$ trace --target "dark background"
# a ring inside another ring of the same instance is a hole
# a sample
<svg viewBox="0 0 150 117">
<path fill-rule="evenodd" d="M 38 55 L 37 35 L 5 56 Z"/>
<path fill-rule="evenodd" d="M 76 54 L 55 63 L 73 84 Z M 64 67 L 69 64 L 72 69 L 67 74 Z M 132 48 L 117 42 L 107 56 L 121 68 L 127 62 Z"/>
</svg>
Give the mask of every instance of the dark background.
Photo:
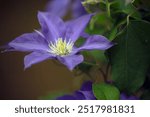
<svg viewBox="0 0 150 117">
<path fill-rule="evenodd" d="M 57 65 L 50 60 L 45 61 L 41 63 L 34 65 L 30 68 L 24 71 L 23 59 L 24 57 L 27 53 L 15 52 L 10 52 L 6 53 L 0 54 L 0 99 L 39 99 L 39 97 L 47 95 L 47 94 L 59 91 L 72 91 L 75 87 L 73 80 L 77 79 L 73 78 L 73 74 L 65 67 Z M 40 10 L 44 10 L 44 8 L 47 2 L 47 0 L 0 0 L 0 46 L 1 46 L 12 40 L 18 36 L 24 33 L 32 32 L 34 29 L 38 29 L 39 27 L 38 21 L 37 18 L 37 12 Z"/>
</svg>

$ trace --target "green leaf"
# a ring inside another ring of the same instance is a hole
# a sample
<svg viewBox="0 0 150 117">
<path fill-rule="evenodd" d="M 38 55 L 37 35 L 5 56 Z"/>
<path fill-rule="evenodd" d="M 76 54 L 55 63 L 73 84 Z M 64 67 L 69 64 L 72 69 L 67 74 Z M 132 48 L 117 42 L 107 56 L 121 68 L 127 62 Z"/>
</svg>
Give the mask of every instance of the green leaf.
<svg viewBox="0 0 150 117">
<path fill-rule="evenodd" d="M 86 73 L 90 71 L 93 65 L 91 64 L 93 63 L 89 64 L 84 62 L 80 64 L 79 63 L 78 67 L 82 72 Z"/>
<path fill-rule="evenodd" d="M 114 41 L 114 42 L 118 44 L 116 45 L 108 51 L 108 56 L 109 54 L 110 61 L 112 68 L 112 78 L 121 91 L 125 91 L 129 93 L 132 93 L 136 91 L 143 85 L 145 78 L 147 70 L 150 64 L 150 53 L 149 55 L 150 49 L 150 23 L 142 21 L 131 21 L 127 27 L 124 30 Z"/>
<path fill-rule="evenodd" d="M 111 6 L 112 9 L 116 9 L 114 11 L 114 13 L 122 13 L 126 14 L 135 19 L 141 20 L 139 19 L 141 19 L 141 15 L 138 11 L 137 9 L 133 4 L 132 0 L 131 1 L 123 0 L 115 0 L 117 1 L 113 4 Z"/>
<path fill-rule="evenodd" d="M 90 51 L 87 53 L 93 57 L 95 61 L 103 62 L 107 62 L 104 52 L 105 51 L 96 50 L 92 50 L 94 51 Z"/>
<path fill-rule="evenodd" d="M 107 34 L 109 30 L 110 31 L 113 25 L 113 23 L 112 19 L 108 18 L 107 14 L 105 13 L 97 13 L 92 19 L 89 25 L 86 29 L 86 32 L 90 34 L 100 34 L 104 35 L 104 33 L 106 37 L 106 32 Z"/>
<path fill-rule="evenodd" d="M 87 12 L 91 13 L 92 12 L 100 11 L 100 9 L 103 10 L 105 10 L 106 4 L 104 0 L 84 0 L 82 3 L 82 4 L 85 8 L 87 11 Z"/>
<path fill-rule="evenodd" d="M 142 100 L 150 100 L 150 90 L 145 90 L 147 91 L 144 91 L 143 95 L 141 97 Z"/>
<path fill-rule="evenodd" d="M 109 84 L 99 83 L 101 84 L 93 84 L 93 86 L 92 86 L 95 97 L 99 100 L 118 100 L 120 96 L 119 90 L 114 86 Z"/>
</svg>

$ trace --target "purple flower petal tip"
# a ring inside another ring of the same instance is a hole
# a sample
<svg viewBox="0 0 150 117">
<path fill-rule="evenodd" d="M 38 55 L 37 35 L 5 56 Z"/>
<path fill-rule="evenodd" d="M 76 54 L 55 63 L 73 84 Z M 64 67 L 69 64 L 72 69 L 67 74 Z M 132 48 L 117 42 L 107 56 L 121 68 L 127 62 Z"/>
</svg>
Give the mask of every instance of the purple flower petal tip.
<svg viewBox="0 0 150 117">
<path fill-rule="evenodd" d="M 72 55 L 70 56 L 62 57 L 58 57 L 58 59 L 62 64 L 66 65 L 69 69 L 70 70 L 72 71 L 74 68 L 76 66 L 82 62 L 84 58 L 83 57 L 82 55 Z"/>
<path fill-rule="evenodd" d="M 92 91 L 92 82 L 91 81 L 87 81 L 83 83 L 80 90 L 76 91 L 71 95 L 65 95 L 57 98 L 57 99 L 62 100 L 96 100 L 96 99 Z"/>
</svg>

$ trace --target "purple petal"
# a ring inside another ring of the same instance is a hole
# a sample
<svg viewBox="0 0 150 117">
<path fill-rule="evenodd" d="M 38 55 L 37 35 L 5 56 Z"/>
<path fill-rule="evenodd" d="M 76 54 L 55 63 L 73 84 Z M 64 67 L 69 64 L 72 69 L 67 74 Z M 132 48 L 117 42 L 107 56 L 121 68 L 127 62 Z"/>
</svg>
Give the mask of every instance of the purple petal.
<svg viewBox="0 0 150 117">
<path fill-rule="evenodd" d="M 10 51 L 15 51 L 15 49 L 11 47 L 7 44 L 6 45 L 0 46 L 0 49 L 2 49 L 2 51 L 0 51 L 2 53 Z"/>
<path fill-rule="evenodd" d="M 31 67 L 31 65 L 38 63 L 47 59 L 54 58 L 54 56 L 49 53 L 43 52 L 32 52 L 32 53 L 26 56 L 25 55 L 24 61 L 25 69 Z"/>
<path fill-rule="evenodd" d="M 76 100 L 85 100 L 86 99 L 83 93 L 79 91 L 75 91 L 74 94 L 74 98 L 75 96 Z"/>
<path fill-rule="evenodd" d="M 82 37 L 86 39 L 90 37 L 91 36 L 87 33 L 83 32 L 81 33 L 81 37 Z"/>
<path fill-rule="evenodd" d="M 84 95 L 85 99 L 86 100 L 95 100 L 96 99 L 92 91 L 93 90 L 89 91 L 79 91 Z"/>
<path fill-rule="evenodd" d="M 95 100 L 96 99 L 93 93 L 92 88 L 92 82 L 91 81 L 87 81 L 83 83 L 81 88 L 80 91 L 84 96 L 86 100 Z"/>
<path fill-rule="evenodd" d="M 34 33 L 30 33 L 24 34 L 18 37 L 14 40 L 7 44 L 9 45 L 9 46 L 14 48 L 15 50 L 20 51 L 30 51 L 39 50 L 48 51 L 49 49 L 47 41 L 40 35 L 35 32 Z"/>
<path fill-rule="evenodd" d="M 57 17 L 58 16 L 62 17 L 65 16 L 68 10 L 71 3 L 71 0 L 52 0 L 47 4 L 46 9 L 46 11 L 50 12 L 56 15 L 57 13 Z"/>
<path fill-rule="evenodd" d="M 83 56 L 81 55 L 69 55 L 71 56 L 58 57 L 58 59 L 62 64 L 66 65 L 69 69 L 70 70 L 74 70 L 72 69 L 83 61 Z"/>
<path fill-rule="evenodd" d="M 57 98 L 57 99 L 66 100 L 96 100 L 96 99 L 92 91 L 92 82 L 90 81 L 86 81 L 86 82 L 82 84 L 82 86 L 80 90 L 76 91 L 71 95 L 65 95 Z"/>
<path fill-rule="evenodd" d="M 90 36 L 87 40 L 82 46 L 78 48 L 78 51 L 85 50 L 96 50 L 94 49 L 99 50 L 105 50 L 113 46 L 113 43 L 111 42 L 103 36 L 99 35 L 93 35 L 95 36 Z"/>
<path fill-rule="evenodd" d="M 67 29 L 66 34 L 66 38 L 69 39 L 71 39 L 74 43 L 81 35 L 81 34 L 84 30 L 86 26 L 89 22 L 91 18 L 93 15 L 94 14 L 87 14 L 89 15 L 85 15 L 76 19 L 66 23 Z"/>
<path fill-rule="evenodd" d="M 96 99 L 91 91 L 81 91 L 83 92 L 79 91 L 75 91 L 72 95 L 66 95 L 56 98 L 58 100 L 95 100 Z"/>
<path fill-rule="evenodd" d="M 87 14 L 87 13 L 84 7 L 82 6 L 81 1 L 82 0 L 74 0 L 72 8 L 73 16 L 75 18 L 76 18 L 83 15 Z"/>
<path fill-rule="evenodd" d="M 83 83 L 82 86 L 80 90 L 83 91 L 92 91 L 92 82 L 91 81 L 87 81 Z"/>
<path fill-rule="evenodd" d="M 38 15 L 38 19 L 40 23 L 42 30 L 42 32 L 46 38 L 49 42 L 52 41 L 56 40 L 61 37 L 62 38 L 64 38 L 65 34 L 65 32 L 66 28 L 64 23 L 59 17 L 58 18 L 56 14 L 54 15 L 50 13 L 39 12 Z"/>
</svg>

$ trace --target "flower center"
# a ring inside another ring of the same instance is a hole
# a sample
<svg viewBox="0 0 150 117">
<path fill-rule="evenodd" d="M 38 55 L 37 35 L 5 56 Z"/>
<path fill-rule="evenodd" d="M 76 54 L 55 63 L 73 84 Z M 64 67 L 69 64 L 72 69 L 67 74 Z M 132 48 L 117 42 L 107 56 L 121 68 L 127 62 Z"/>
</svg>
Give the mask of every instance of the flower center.
<svg viewBox="0 0 150 117">
<path fill-rule="evenodd" d="M 72 50 L 74 44 L 70 39 L 67 43 L 66 38 L 64 41 L 62 38 L 58 38 L 55 42 L 52 42 L 49 44 L 50 52 L 56 55 L 63 56 L 70 54 Z"/>
</svg>

